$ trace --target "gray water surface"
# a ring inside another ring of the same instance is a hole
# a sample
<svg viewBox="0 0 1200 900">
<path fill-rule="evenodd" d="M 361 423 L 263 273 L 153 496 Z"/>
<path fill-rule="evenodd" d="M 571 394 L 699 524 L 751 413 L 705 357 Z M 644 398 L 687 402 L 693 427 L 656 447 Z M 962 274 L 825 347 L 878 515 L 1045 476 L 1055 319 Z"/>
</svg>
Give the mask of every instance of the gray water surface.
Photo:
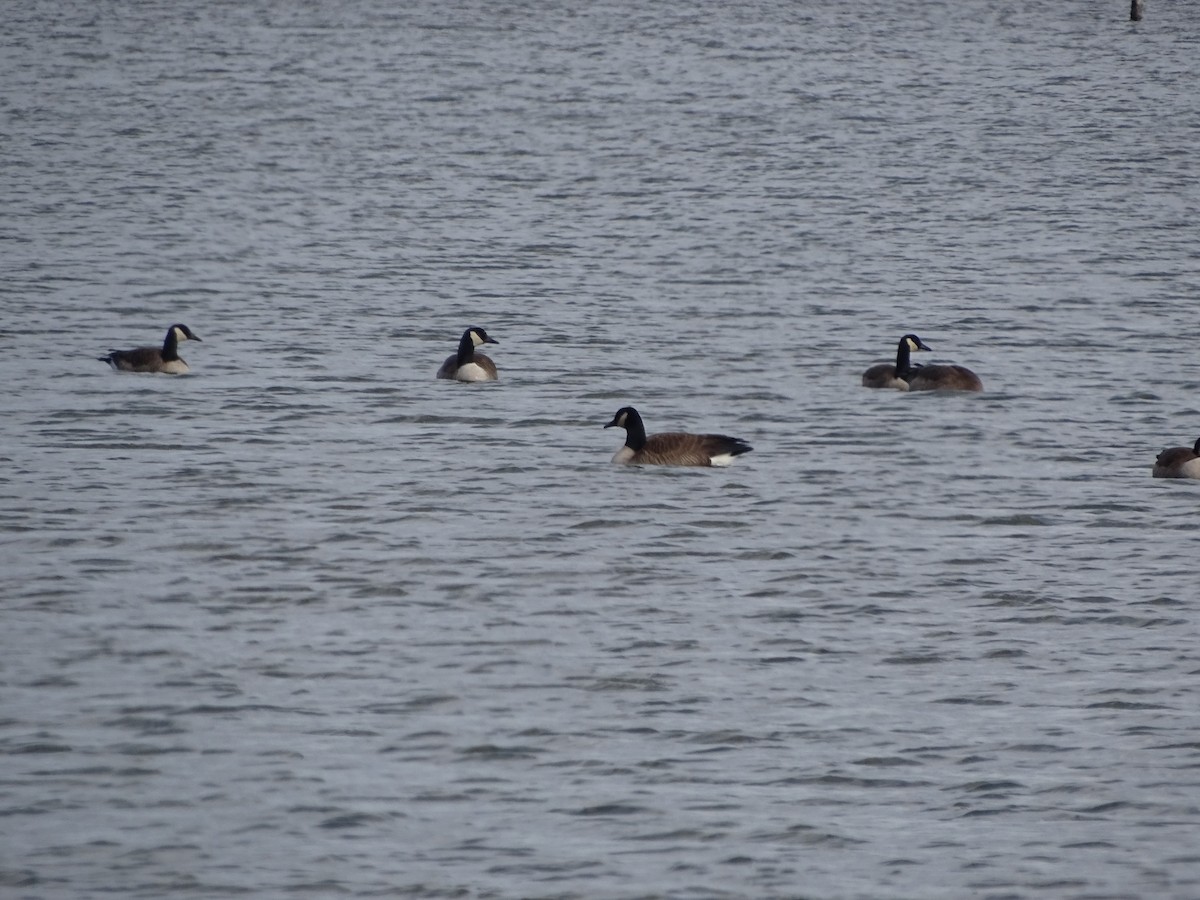
<svg viewBox="0 0 1200 900">
<path fill-rule="evenodd" d="M 16 4 L 0 37 L 0 267 L 0 464 L 0 892 L 4 897 L 1003 898 L 1193 898 L 1200 895 L 1200 639 L 1195 524 L 1200 485 L 1151 479 L 1155 453 L 1198 438 L 1200 29 L 1187 4 L 1154 3 L 1136 26 L 1121 3 L 737 3 L 263 3 Z M 610 467 L 622 434 L 601 428 L 626 403 L 639 407 L 650 429 L 730 432 L 756 447 L 728 471 Z M 902 394 L 861 389 L 861 370 L 890 356 L 906 330 L 983 377 L 983 395 Z M 112 374 L 95 356 L 158 340 L 178 320 L 204 339 L 181 346 L 192 375 Z M 434 381 L 434 372 L 470 323 L 488 328 L 501 381 L 480 386 Z"/>
</svg>

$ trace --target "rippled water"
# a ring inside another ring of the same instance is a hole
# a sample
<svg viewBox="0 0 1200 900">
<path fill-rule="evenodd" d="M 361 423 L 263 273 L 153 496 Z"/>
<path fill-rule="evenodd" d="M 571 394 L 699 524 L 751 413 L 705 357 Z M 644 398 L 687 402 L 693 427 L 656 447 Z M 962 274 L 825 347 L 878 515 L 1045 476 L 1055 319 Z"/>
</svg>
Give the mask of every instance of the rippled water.
<svg viewBox="0 0 1200 900">
<path fill-rule="evenodd" d="M 1071 898 L 1194 897 L 1200 881 L 1196 485 L 1149 478 L 1155 453 L 1200 436 L 1196 145 L 1200 30 L 1185 4 L 1151 4 L 1136 27 L 1120 3 L 587 4 L 27 3 L 8 11 L 2 46 L 3 415 L 1 488 L 0 886 L 5 897 L 570 897 Z M 756 447 L 728 471 L 622 469 L 607 464 L 622 437 L 601 427 L 632 402 L 651 428 L 728 431 Z M 941 396 L 864 391 L 857 379 L 908 330 L 984 378 L 986 394 Z M 204 338 L 182 346 L 191 376 L 112 374 L 94 356 L 157 340 L 177 320 Z M 432 378 L 469 323 L 489 329 L 502 380 L 481 386 Z"/>
</svg>

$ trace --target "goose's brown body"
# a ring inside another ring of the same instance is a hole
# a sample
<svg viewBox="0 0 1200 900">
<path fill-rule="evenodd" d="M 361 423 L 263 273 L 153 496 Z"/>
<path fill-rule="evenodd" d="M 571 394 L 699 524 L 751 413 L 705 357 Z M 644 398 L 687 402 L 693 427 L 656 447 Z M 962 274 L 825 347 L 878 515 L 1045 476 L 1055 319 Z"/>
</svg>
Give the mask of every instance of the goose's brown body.
<svg viewBox="0 0 1200 900">
<path fill-rule="evenodd" d="M 1181 447 L 1169 448 L 1159 453 L 1152 470 L 1153 477 L 1164 478 L 1185 478 L 1200 479 L 1200 440 L 1197 441 L 1193 448 Z"/>
<path fill-rule="evenodd" d="M 911 391 L 934 390 L 983 391 L 982 381 L 973 371 L 963 366 L 948 364 L 923 365 L 910 371 L 909 389 Z"/>
<path fill-rule="evenodd" d="M 867 368 L 862 377 L 862 383 L 864 387 L 879 389 L 894 389 L 904 391 L 910 390 L 908 382 L 898 376 L 896 366 L 892 364 L 877 364 Z"/>
</svg>

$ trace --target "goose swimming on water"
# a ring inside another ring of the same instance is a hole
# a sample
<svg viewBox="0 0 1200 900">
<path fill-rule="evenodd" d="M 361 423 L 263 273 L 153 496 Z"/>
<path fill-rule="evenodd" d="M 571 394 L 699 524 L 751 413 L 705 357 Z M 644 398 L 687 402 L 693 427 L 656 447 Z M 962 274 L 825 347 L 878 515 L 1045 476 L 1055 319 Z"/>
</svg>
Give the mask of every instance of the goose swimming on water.
<svg viewBox="0 0 1200 900">
<path fill-rule="evenodd" d="M 862 385 L 871 388 L 890 388 L 905 391 L 909 390 L 909 383 L 904 376 L 915 368 L 910 362 L 910 351 L 927 351 L 931 350 L 917 335 L 909 333 L 903 336 L 899 342 L 895 364 L 877 364 L 870 367 L 862 374 Z"/>
<path fill-rule="evenodd" d="M 162 347 L 140 347 L 128 350 L 111 350 L 107 356 L 97 358 L 109 364 L 115 370 L 138 372 L 151 372 L 173 374 L 182 374 L 189 371 L 188 365 L 178 354 L 178 343 L 188 340 L 201 341 L 185 324 L 174 324 L 168 329 Z"/>
<path fill-rule="evenodd" d="M 913 391 L 964 391 L 979 392 L 983 390 L 982 380 L 972 371 L 960 365 L 946 364 L 915 365 L 911 363 L 910 352 L 932 350 L 917 335 L 909 333 L 900 339 L 895 365 L 880 364 L 871 367 L 863 374 L 862 381 L 864 386 L 875 388 L 890 388 Z"/>
<path fill-rule="evenodd" d="M 641 416 L 635 408 L 627 406 L 618 410 L 613 419 L 605 428 L 622 427 L 627 431 L 625 444 L 612 458 L 612 463 L 632 465 L 709 466 L 728 466 L 736 456 L 752 451 L 752 447 L 741 439 L 718 434 L 693 434 L 678 432 L 661 433 L 647 436 Z"/>
<path fill-rule="evenodd" d="M 1192 448 L 1182 447 L 1168 448 L 1159 453 L 1152 470 L 1152 476 L 1158 478 L 1183 478 L 1200 479 L 1200 438 Z"/>
<path fill-rule="evenodd" d="M 483 328 L 469 327 L 463 334 L 456 353 L 447 358 L 437 372 L 437 379 L 449 379 L 467 382 L 495 381 L 498 377 L 497 369 L 493 361 L 484 354 L 476 352 L 475 348 L 484 344 L 499 344 L 496 340 L 490 337 Z"/>
</svg>

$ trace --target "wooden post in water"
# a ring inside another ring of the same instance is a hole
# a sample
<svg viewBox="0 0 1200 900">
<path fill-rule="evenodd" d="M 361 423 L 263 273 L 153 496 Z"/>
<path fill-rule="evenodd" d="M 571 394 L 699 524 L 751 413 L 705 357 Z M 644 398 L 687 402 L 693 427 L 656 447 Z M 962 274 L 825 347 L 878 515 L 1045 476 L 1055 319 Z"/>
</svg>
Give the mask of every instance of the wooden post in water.
<svg viewBox="0 0 1200 900">
<path fill-rule="evenodd" d="M 1131 0 L 1130 13 L 1130 21 L 1140 21 L 1143 17 L 1143 4 L 1142 0 Z"/>
</svg>

